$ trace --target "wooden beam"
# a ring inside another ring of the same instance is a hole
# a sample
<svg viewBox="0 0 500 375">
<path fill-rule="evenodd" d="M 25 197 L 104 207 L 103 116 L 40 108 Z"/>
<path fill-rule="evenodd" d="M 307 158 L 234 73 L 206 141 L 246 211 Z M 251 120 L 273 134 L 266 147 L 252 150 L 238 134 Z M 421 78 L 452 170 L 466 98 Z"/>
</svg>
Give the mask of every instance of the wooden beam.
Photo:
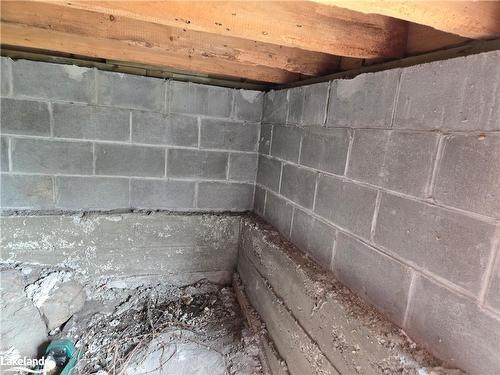
<svg viewBox="0 0 500 375">
<path fill-rule="evenodd" d="M 103 12 L 113 17 L 122 16 L 135 19 L 184 29 L 240 38 L 330 54 L 362 58 L 385 57 L 399 57 L 403 55 L 406 41 L 406 23 L 392 18 L 376 15 L 368 15 L 336 7 L 305 1 L 288 2 L 284 1 L 218 1 L 214 2 L 194 1 L 83 1 L 77 0 L 69 2 L 55 0 L 60 4 L 68 7 Z"/>
<path fill-rule="evenodd" d="M 471 40 L 454 34 L 446 33 L 427 26 L 411 23 L 408 29 L 408 37 L 406 53 L 409 56 L 428 52 L 435 51 L 440 49 L 454 47 L 465 43 Z"/>
<path fill-rule="evenodd" d="M 2 3 L 1 19 L 7 22 L 90 37 L 95 37 L 125 42 L 138 46 L 162 48 L 166 53 L 184 54 L 188 59 L 198 58 L 225 61 L 233 65 L 239 63 L 243 65 L 262 66 L 312 76 L 321 75 L 334 72 L 338 65 L 339 57 L 316 52 L 305 51 L 294 48 L 283 47 L 265 43 L 203 33 L 150 23 L 119 16 L 113 16 L 103 13 L 74 9 L 45 2 L 36 2 L 10 1 Z"/>
<path fill-rule="evenodd" d="M 282 70 L 259 66 L 253 66 L 234 63 L 196 56 L 193 58 L 179 53 L 166 53 L 162 48 L 138 46 L 127 42 L 93 37 L 84 36 L 18 24 L 9 23 L 1 21 L 0 26 L 2 44 L 7 45 L 70 53 L 84 56 L 95 57 L 155 65 L 180 69 L 185 71 L 204 72 L 221 77 L 232 77 L 245 78 L 262 82 L 283 83 L 295 81 L 301 77 L 297 74 Z"/>
<path fill-rule="evenodd" d="M 388 16 L 432 27 L 439 30 L 473 39 L 492 39 L 500 36 L 500 1 L 393 1 L 387 0 L 365 1 L 331 0 L 315 0 L 321 3 L 332 5 L 367 14 L 376 14 Z"/>
</svg>

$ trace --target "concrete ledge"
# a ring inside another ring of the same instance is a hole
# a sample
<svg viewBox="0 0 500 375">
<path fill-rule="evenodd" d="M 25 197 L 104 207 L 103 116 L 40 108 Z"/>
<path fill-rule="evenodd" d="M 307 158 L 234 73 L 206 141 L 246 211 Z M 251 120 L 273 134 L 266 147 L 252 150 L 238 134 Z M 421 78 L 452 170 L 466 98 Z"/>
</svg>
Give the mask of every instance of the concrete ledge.
<svg viewBox="0 0 500 375">
<path fill-rule="evenodd" d="M 241 228 L 238 269 L 250 300 L 262 316 L 278 349 L 287 362 L 291 373 L 312 373 L 311 366 L 308 372 L 298 371 L 289 360 L 296 360 L 292 352 L 298 345 L 288 348 L 293 341 L 289 336 L 301 337 L 300 332 L 290 336 L 289 331 L 305 332 L 309 341 L 320 349 L 319 358 L 324 355 L 340 374 L 419 373 L 420 370 L 433 368 L 442 364 L 410 341 L 399 328 L 385 319 L 376 311 L 364 303 L 355 295 L 312 261 L 281 236 L 270 226 L 256 218 L 243 218 Z M 273 329 L 278 324 L 282 327 Z"/>
</svg>

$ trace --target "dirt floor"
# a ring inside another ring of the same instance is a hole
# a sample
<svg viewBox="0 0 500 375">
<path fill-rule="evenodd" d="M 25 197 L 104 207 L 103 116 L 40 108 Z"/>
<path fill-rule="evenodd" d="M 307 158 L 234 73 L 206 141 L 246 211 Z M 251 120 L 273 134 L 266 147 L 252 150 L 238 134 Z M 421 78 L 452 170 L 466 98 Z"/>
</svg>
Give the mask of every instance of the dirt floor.
<svg viewBox="0 0 500 375">
<path fill-rule="evenodd" d="M 23 288 L 27 296 L 39 310 L 47 327 L 47 341 L 65 338 L 72 339 L 79 351 L 78 363 L 73 374 L 120 374 L 129 375 L 150 374 L 154 375 L 211 374 L 262 374 L 257 339 L 247 327 L 232 288 L 203 282 L 183 287 L 175 287 L 163 285 L 134 285 L 119 279 L 81 283 L 82 293 L 75 285 L 76 281 L 65 271 L 47 269 L 27 272 L 25 268 L 18 266 L 16 270 L 1 270 L 11 272 L 21 272 L 27 285 Z M 71 312 L 69 319 L 53 329 L 61 315 L 54 318 L 54 313 L 60 310 L 67 314 Z M 63 291 L 73 294 L 56 300 L 53 296 Z M 79 311 L 72 312 L 76 304 Z"/>
</svg>

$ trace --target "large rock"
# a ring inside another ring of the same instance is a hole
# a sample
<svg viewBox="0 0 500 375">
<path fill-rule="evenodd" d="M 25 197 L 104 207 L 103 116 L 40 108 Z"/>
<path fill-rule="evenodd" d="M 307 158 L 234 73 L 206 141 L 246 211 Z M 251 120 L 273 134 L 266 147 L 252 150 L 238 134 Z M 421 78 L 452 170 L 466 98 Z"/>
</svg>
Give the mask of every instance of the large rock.
<svg viewBox="0 0 500 375">
<path fill-rule="evenodd" d="M 126 371 L 126 375 L 138 375 L 142 374 L 157 375 L 222 375 L 227 374 L 223 355 L 215 350 L 209 349 L 207 345 L 204 345 L 193 340 L 185 339 L 192 335 L 189 331 L 175 330 L 177 331 L 167 332 L 162 334 L 153 340 L 145 347 L 134 355 Z"/>
<path fill-rule="evenodd" d="M 66 322 L 77 312 L 83 307 L 86 297 L 85 292 L 81 284 L 74 280 L 71 280 L 71 273 L 59 271 L 49 274 L 35 283 L 28 286 L 26 290 L 44 317 L 48 330 L 52 330 L 60 326 Z"/>
<path fill-rule="evenodd" d="M 18 353 L 21 357 L 36 358 L 42 345 L 47 340 L 46 327 L 44 322 L 39 312 L 30 299 L 28 299 L 24 291 L 25 283 L 21 272 L 11 269 L 0 270 L 0 333 L 1 337 L 0 344 L 0 352 Z M 4 366 L 1 370 L 5 370 Z"/>
</svg>

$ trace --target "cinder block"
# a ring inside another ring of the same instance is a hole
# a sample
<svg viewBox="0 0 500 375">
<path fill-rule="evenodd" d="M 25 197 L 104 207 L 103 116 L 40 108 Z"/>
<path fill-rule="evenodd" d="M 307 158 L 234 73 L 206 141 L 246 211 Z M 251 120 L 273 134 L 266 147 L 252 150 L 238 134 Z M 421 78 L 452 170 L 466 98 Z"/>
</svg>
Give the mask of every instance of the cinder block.
<svg viewBox="0 0 500 375">
<path fill-rule="evenodd" d="M 286 123 L 292 125 L 300 125 L 302 120 L 304 108 L 304 86 L 300 86 L 294 88 L 288 89 L 288 105 Z"/>
<path fill-rule="evenodd" d="M 281 184 L 280 193 L 284 196 L 296 203 L 306 208 L 313 208 L 313 203 L 315 191 L 315 186 L 317 173 L 291 164 L 285 164 L 283 167 L 283 172 L 281 180 Z"/>
<path fill-rule="evenodd" d="M 486 299 L 486 304 L 494 309 L 500 314 L 500 253 L 500 248 L 497 250 L 496 263 L 494 266 L 486 296 L 485 301 Z"/>
<path fill-rule="evenodd" d="M 132 116 L 132 141 L 137 143 L 160 144 L 177 146 L 198 147 L 198 123 L 197 118 L 175 114 L 167 116 L 159 113 L 139 111 L 133 111 Z"/>
<path fill-rule="evenodd" d="M 195 189 L 195 181 L 181 181 L 169 180 L 165 181 L 159 180 L 147 180 L 131 179 L 131 208 L 138 208 L 165 209 L 188 209 L 193 208 Z"/>
<path fill-rule="evenodd" d="M 274 126 L 273 131 L 271 149 L 271 155 L 285 160 L 297 163 L 299 156 L 302 132 L 301 129 L 294 126 Z"/>
<path fill-rule="evenodd" d="M 495 229 L 494 225 L 451 211 L 424 203 L 414 201 L 383 193 L 381 200 L 374 240 L 376 244 L 380 245 L 409 261 L 468 290 L 477 295 L 481 286 L 481 282 L 490 254 Z"/>
<path fill-rule="evenodd" d="M 428 348 L 436 355 L 451 365 L 464 370 L 471 374 L 497 375 L 500 368 L 500 320 L 486 313 L 469 300 L 454 293 L 422 277 L 418 277 L 415 283 L 412 301 L 405 330 L 416 342 L 420 342 Z"/>
<path fill-rule="evenodd" d="M 339 226 L 367 239 L 370 237 L 371 224 L 374 211 L 377 192 L 374 190 L 357 184 L 332 177 L 320 175 L 318 181 L 317 193 L 315 205 L 315 212 L 326 219 Z"/>
<path fill-rule="evenodd" d="M 226 173 L 228 158 L 228 154 L 221 152 L 204 151 L 184 149 L 169 149 L 167 157 L 167 177 L 194 178 L 226 179 Z"/>
<path fill-rule="evenodd" d="M 129 120 L 129 111 L 123 109 L 72 104 L 53 103 L 54 137 L 83 139 L 125 141 L 129 140 L 130 127 Z"/>
<path fill-rule="evenodd" d="M 157 112 L 161 112 L 165 110 L 165 81 L 162 79 L 138 76 L 121 73 L 98 71 L 97 83 L 98 81 L 97 95 L 99 104 L 136 109 L 149 110 Z"/>
<path fill-rule="evenodd" d="M 500 73 L 498 67 L 500 63 L 500 51 L 493 51 L 484 53 L 413 66 L 404 69 L 401 78 L 401 86 L 395 114 L 394 128 L 419 129 L 468 130 L 500 130 L 500 96 L 498 88 L 500 81 Z"/>
<path fill-rule="evenodd" d="M 361 296 L 365 300 L 376 307 L 398 325 L 402 326 L 406 309 L 411 279 L 411 273 L 409 268 L 355 239 L 340 232 L 337 235 L 336 248 L 333 263 L 333 271 L 338 279 Z"/>
<path fill-rule="evenodd" d="M 12 138 L 11 144 L 12 170 L 18 172 L 49 173 L 84 174 L 93 174 L 93 159 L 92 144 L 88 142 L 78 142 L 56 141 L 36 139 L 16 139 Z"/>
<path fill-rule="evenodd" d="M 207 208 L 221 210 L 221 209 L 235 211 L 251 210 L 252 206 L 253 193 L 254 189 L 252 184 L 231 183 L 217 182 L 200 182 L 198 188 L 198 195 L 197 206 L 200 208 Z"/>
<path fill-rule="evenodd" d="M 2 98 L 1 101 L 1 133 L 6 134 L 35 135 L 36 136 L 50 136 L 50 117 L 47 103 L 28 100 L 21 100 Z"/>
<path fill-rule="evenodd" d="M 232 180 L 241 181 L 249 181 L 254 182 L 256 178 L 258 158 L 257 154 L 232 153 L 229 157 L 229 164 L 228 179 Z"/>
<path fill-rule="evenodd" d="M 336 232 L 334 228 L 325 224 L 297 208 L 295 208 L 292 224 L 291 240 L 296 246 L 309 255 L 323 266 L 329 269 L 332 257 L 333 246 Z"/>
<path fill-rule="evenodd" d="M 245 90 L 234 90 L 234 117 L 238 119 L 247 121 L 256 122 L 260 122 L 262 117 L 263 105 L 264 93 L 259 91 Z"/>
<path fill-rule="evenodd" d="M 46 63 L 23 60 L 18 60 L 12 63 L 13 91 L 15 95 L 21 95 L 31 97 L 62 100 L 67 101 L 91 103 L 95 103 L 95 74 L 93 69 L 69 65 Z"/>
<path fill-rule="evenodd" d="M 229 117 L 231 113 L 233 90 L 228 88 L 218 87 L 184 82 L 170 81 L 170 112 L 196 114 L 218 117 Z"/>
<path fill-rule="evenodd" d="M 267 188 L 272 190 L 275 192 L 279 192 L 280 185 L 281 167 L 281 162 L 276 160 L 261 156 L 259 156 L 258 163 L 258 167 L 256 180 L 258 184 L 262 185 Z"/>
<path fill-rule="evenodd" d="M 344 174 L 345 167 L 350 138 L 350 133 L 348 129 L 326 129 L 322 130 L 314 129 L 309 129 L 304 132 L 300 160 L 300 164 L 331 173 L 342 175 Z"/>
<path fill-rule="evenodd" d="M 261 124 L 260 132 L 259 147 L 259 153 L 265 155 L 269 155 L 270 151 L 272 132 L 273 126 L 268 124 Z"/>
<path fill-rule="evenodd" d="M 500 219 L 500 134 L 471 135 L 453 135 L 446 137 L 444 142 L 443 155 L 439 167 L 433 194 L 436 200 L 445 204 Z"/>
<path fill-rule="evenodd" d="M 267 194 L 264 218 L 279 231 L 283 235 L 288 238 L 290 233 L 291 221 L 293 213 L 293 206 L 277 195 L 267 192 Z"/>
<path fill-rule="evenodd" d="M 256 151 L 258 142 L 259 124 L 253 123 L 245 123 L 212 119 L 202 119 L 201 126 L 200 143 L 200 147 L 230 150 L 249 151 Z"/>
<path fill-rule="evenodd" d="M 266 190 L 258 186 L 255 186 L 254 201 L 254 205 L 253 210 L 258 214 L 262 216 L 264 212 L 265 204 Z"/>
<path fill-rule="evenodd" d="M 9 154 L 8 145 L 8 138 L 4 137 L 1 137 L 0 151 L 1 157 L 0 155 L 1 162 L 0 160 L 1 166 L 0 170 L 3 171 L 8 171 L 9 169 L 9 161 L 8 152 Z"/>
<path fill-rule="evenodd" d="M 47 209 L 52 208 L 54 204 L 53 199 L 53 182 L 51 176 L 31 175 L 23 175 L 1 174 L 1 204 L 2 208 L 15 208 L 38 209 Z"/>
<path fill-rule="evenodd" d="M 56 179 L 56 208 L 78 210 L 99 210 L 129 208 L 129 183 L 128 179 L 120 178 L 92 177 L 80 177 L 58 176 Z"/>
<path fill-rule="evenodd" d="M 2 96 L 10 95 L 12 91 L 11 79 L 12 75 L 11 67 L 12 61 L 9 57 L 1 57 L 0 60 L 0 82 L 1 90 L 0 92 Z"/>
<path fill-rule="evenodd" d="M 330 81 L 321 83 L 305 86 L 303 91 L 304 95 L 304 103 L 301 122 L 301 125 L 307 126 L 312 125 L 317 125 L 321 126 L 325 123 L 327 102 L 328 98 L 328 92 Z"/>
<path fill-rule="evenodd" d="M 137 176 L 154 177 L 164 176 L 165 170 L 165 151 L 163 148 L 120 144 L 95 144 L 95 173 L 99 175 Z"/>
<path fill-rule="evenodd" d="M 334 80 L 331 87 L 328 113 L 327 126 L 334 127 L 390 128 L 395 101 L 396 94 L 400 73 L 400 69 L 395 69 L 374 73 L 370 73 L 359 75 L 352 79 Z"/>
<path fill-rule="evenodd" d="M 263 117 L 263 122 L 267 123 L 278 124 L 285 124 L 287 115 L 287 90 L 278 90 L 280 91 L 271 90 L 265 94 L 264 100 Z"/>
<path fill-rule="evenodd" d="M 354 179 L 408 194 L 422 197 L 426 195 L 432 172 L 435 156 L 437 152 L 438 135 L 433 133 L 389 131 L 376 129 L 361 130 L 354 130 L 354 138 L 351 151 L 347 175 Z"/>
</svg>

